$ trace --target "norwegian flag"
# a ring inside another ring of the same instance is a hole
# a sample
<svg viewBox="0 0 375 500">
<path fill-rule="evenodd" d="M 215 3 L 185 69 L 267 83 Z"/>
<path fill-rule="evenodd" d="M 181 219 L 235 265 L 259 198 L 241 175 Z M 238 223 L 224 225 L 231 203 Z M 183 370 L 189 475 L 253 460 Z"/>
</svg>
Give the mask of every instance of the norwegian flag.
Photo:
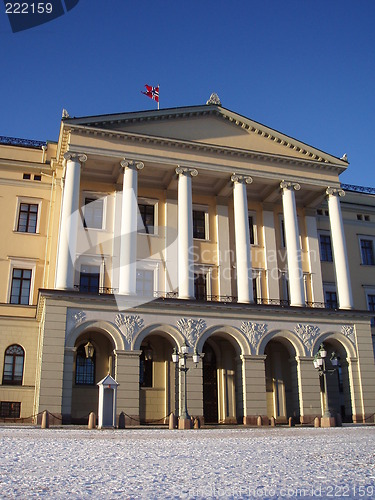
<svg viewBox="0 0 375 500">
<path fill-rule="evenodd" d="M 158 103 L 159 103 L 159 85 L 156 87 L 150 86 L 146 84 L 145 87 L 146 87 L 146 91 L 141 91 L 143 94 L 154 100 Z"/>
</svg>

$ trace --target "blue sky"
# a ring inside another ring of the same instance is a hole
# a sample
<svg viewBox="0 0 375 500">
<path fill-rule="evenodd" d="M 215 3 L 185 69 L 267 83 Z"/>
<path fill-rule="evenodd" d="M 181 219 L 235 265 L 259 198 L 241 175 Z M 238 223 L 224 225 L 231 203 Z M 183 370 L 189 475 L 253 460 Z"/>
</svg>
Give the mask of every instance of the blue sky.
<svg viewBox="0 0 375 500">
<path fill-rule="evenodd" d="M 58 19 L 27 31 L 12 33 L 4 7 L 0 2 L 1 95 L 0 135 L 46 140 L 57 140 L 62 108 L 66 108 L 72 116 L 78 116 L 152 109 L 155 103 L 141 94 L 144 84 L 160 84 L 161 107 L 204 104 L 212 91 L 216 91 L 225 107 L 337 156 L 347 153 L 351 165 L 341 177 L 342 182 L 375 187 L 373 148 L 375 133 L 375 28 L 375 0 L 199 0 L 182 1 L 178 0 L 141 1 L 129 0 L 81 0 L 76 7 Z"/>
</svg>

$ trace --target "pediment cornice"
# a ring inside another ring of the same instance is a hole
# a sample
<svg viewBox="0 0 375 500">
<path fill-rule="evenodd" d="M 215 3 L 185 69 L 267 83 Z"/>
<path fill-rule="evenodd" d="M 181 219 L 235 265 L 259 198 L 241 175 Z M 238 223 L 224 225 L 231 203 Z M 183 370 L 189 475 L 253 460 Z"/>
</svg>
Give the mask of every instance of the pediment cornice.
<svg viewBox="0 0 375 500">
<path fill-rule="evenodd" d="M 313 160 L 318 162 L 329 163 L 340 166 L 344 169 L 348 166 L 348 162 L 342 159 L 337 158 L 331 155 L 268 127 L 222 107 L 217 105 L 202 105 L 197 106 L 174 108 L 157 110 L 125 113 L 78 118 L 70 118 L 63 120 L 63 124 L 70 126 L 80 126 L 94 128 L 100 130 L 108 130 L 108 127 L 112 127 L 135 124 L 165 121 L 171 121 L 180 119 L 204 117 L 216 117 L 228 122 L 244 130 L 250 134 L 255 134 L 280 145 L 285 148 L 286 152 L 284 156 L 289 156 L 287 151 L 291 150 L 306 157 L 306 159 Z M 169 141 L 175 141 L 171 137 Z"/>
<path fill-rule="evenodd" d="M 208 154 L 225 157 L 233 157 L 271 163 L 279 163 L 296 166 L 309 165 L 315 169 L 323 169 L 340 173 L 345 170 L 345 166 L 342 162 L 332 163 L 320 157 L 313 158 L 309 157 L 303 158 L 298 158 L 294 156 L 282 155 L 223 146 L 171 138 L 141 134 L 133 132 L 127 132 L 84 125 L 68 124 L 63 124 L 59 142 L 60 142 L 58 161 L 62 164 L 64 154 L 68 148 L 69 138 L 70 134 L 74 134 L 99 137 L 104 139 L 107 138 L 114 138 L 125 143 L 135 143 L 153 146 L 160 146 L 170 148 L 176 148 L 182 150 Z"/>
</svg>

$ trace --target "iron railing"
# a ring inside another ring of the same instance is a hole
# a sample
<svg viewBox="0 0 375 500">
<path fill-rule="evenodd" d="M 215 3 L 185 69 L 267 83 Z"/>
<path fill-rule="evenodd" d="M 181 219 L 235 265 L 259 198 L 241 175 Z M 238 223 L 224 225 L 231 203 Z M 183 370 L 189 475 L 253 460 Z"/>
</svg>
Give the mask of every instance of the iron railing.
<svg viewBox="0 0 375 500">
<path fill-rule="evenodd" d="M 74 289 L 82 293 L 97 295 L 108 294 L 114 294 L 118 292 L 119 289 L 107 287 L 100 287 L 98 288 L 85 286 L 75 285 Z M 238 297 L 229 295 L 206 295 L 204 296 L 200 296 L 195 299 L 198 302 L 209 302 L 232 303 L 238 303 Z M 289 300 L 283 299 L 276 299 L 259 297 L 254 299 L 254 304 L 259 305 L 288 307 L 291 305 Z M 144 299 L 179 299 L 178 292 L 176 291 L 171 292 L 155 291 L 150 296 L 144 295 Z M 322 302 L 313 302 L 309 301 L 305 303 L 305 307 L 310 308 L 321 308 L 336 309 L 329 306 L 329 304 Z"/>
</svg>

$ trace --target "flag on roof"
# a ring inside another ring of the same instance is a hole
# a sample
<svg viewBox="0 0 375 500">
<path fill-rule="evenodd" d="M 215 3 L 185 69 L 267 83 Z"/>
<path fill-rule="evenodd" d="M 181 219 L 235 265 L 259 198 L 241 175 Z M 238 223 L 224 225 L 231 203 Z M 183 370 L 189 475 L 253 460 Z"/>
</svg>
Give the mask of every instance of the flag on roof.
<svg viewBox="0 0 375 500">
<path fill-rule="evenodd" d="M 141 91 L 143 94 L 154 100 L 158 103 L 159 103 L 159 85 L 155 87 L 151 86 L 150 86 L 146 84 L 145 87 L 146 87 L 146 91 Z"/>
</svg>

